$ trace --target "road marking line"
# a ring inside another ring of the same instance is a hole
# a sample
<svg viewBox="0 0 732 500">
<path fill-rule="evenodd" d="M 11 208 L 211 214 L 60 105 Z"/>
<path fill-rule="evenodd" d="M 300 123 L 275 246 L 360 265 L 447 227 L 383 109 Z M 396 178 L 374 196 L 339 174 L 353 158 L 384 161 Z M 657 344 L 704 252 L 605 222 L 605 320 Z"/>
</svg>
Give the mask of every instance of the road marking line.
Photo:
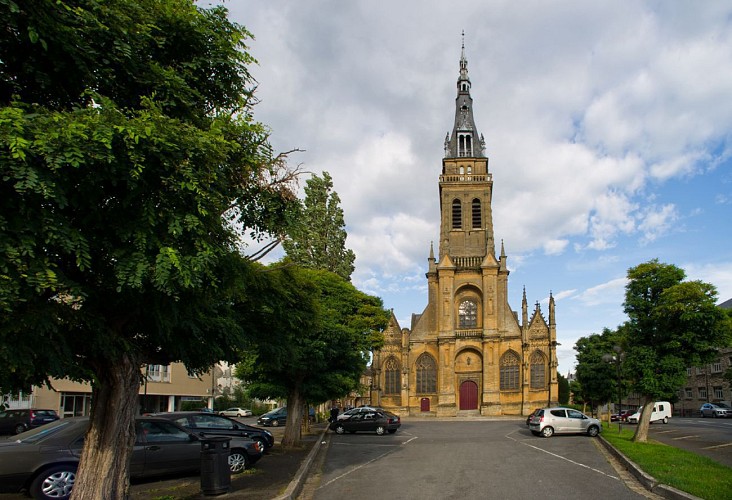
<svg viewBox="0 0 732 500">
<path fill-rule="evenodd" d="M 686 435 L 688 436 L 683 436 L 672 438 L 674 440 L 680 440 L 696 438 L 701 437 L 698 435 Z"/>
<path fill-rule="evenodd" d="M 712 449 L 721 448 L 725 447 L 732 446 L 732 442 L 730 443 L 721 444 L 719 445 L 715 445 L 707 447 L 701 448 L 704 449 Z"/>
<path fill-rule="evenodd" d="M 521 444 L 542 452 L 571 463 L 578 466 L 585 468 L 598 473 L 605 476 L 613 479 L 620 480 L 620 477 L 608 474 L 600 470 L 581 463 L 575 461 L 554 453 L 528 443 L 523 440 L 519 440 L 512 437 L 509 435 L 504 436 Z"/>
</svg>

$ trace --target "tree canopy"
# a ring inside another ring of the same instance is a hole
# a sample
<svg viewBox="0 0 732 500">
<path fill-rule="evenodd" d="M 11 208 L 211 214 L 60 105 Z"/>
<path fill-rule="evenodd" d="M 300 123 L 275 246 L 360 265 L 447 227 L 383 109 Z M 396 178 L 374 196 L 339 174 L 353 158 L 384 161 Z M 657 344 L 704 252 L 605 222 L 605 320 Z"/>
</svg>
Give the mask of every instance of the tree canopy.
<svg viewBox="0 0 732 500">
<path fill-rule="evenodd" d="M 328 172 L 323 172 L 322 178 L 315 175 L 306 182 L 303 206 L 298 218 L 287 228 L 287 236 L 283 242 L 283 247 L 292 261 L 305 267 L 332 271 L 349 281 L 354 269 L 355 253 L 345 246 L 347 236 L 343 211 L 340 206 L 340 198 L 333 188 L 333 181 Z"/>
<path fill-rule="evenodd" d="M 264 275 L 276 284 L 265 287 L 273 293 L 265 299 L 270 308 L 247 307 L 247 314 L 252 311 L 257 315 L 255 320 L 264 326 L 243 355 L 244 362 L 237 366 L 237 377 L 248 381 L 250 394 L 262 398 L 281 398 L 287 400 L 288 418 L 283 445 L 297 445 L 300 440 L 300 420 L 304 403 L 319 403 L 344 395 L 357 388 L 369 360 L 369 353 L 383 344 L 382 331 L 389 319 L 389 312 L 383 308 L 381 299 L 359 291 L 351 283 L 333 272 L 277 265 Z M 279 341 L 271 342 L 272 337 L 276 337 Z"/>
<path fill-rule="evenodd" d="M 685 271 L 673 265 L 662 263 L 655 259 L 629 269 L 625 295 L 624 309 L 629 319 L 624 326 L 626 354 L 623 367 L 635 390 L 644 396 L 644 409 L 633 439 L 646 442 L 649 420 L 653 401 L 671 399 L 685 382 L 687 367 L 700 365 L 710 361 L 717 353 L 718 348 L 730 345 L 732 330 L 729 318 L 716 304 L 717 292 L 713 285 L 699 281 L 685 281 Z"/>
<path fill-rule="evenodd" d="M 252 119 L 253 83 L 246 67 L 253 62 L 244 43 L 251 34 L 228 19 L 225 8 L 198 8 L 191 0 L 0 0 L 3 33 L 0 37 L 0 323 L 0 389 L 9 390 L 42 383 L 49 377 L 65 377 L 92 382 L 92 421 L 73 494 L 78 498 L 125 498 L 141 364 L 182 361 L 195 373 L 220 360 L 235 360 L 245 332 L 233 308 L 240 278 L 252 272 L 252 263 L 237 252 L 243 231 L 260 235 L 279 231 L 295 200 L 292 170 L 272 156 L 266 127 Z"/>
</svg>

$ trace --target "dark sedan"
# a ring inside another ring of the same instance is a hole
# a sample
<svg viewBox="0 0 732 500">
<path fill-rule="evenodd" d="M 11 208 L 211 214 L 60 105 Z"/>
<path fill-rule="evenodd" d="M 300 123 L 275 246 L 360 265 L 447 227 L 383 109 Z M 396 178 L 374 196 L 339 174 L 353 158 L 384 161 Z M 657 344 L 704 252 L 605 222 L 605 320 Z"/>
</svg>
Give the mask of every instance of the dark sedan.
<svg viewBox="0 0 732 500">
<path fill-rule="evenodd" d="M 331 423 L 329 428 L 339 434 L 361 432 L 374 432 L 379 435 L 387 433 L 395 433 L 401 424 L 400 417 L 390 412 L 384 411 L 369 410 L 353 414 L 348 419 L 340 420 Z"/>
<path fill-rule="evenodd" d="M 274 446 L 274 438 L 272 433 L 264 429 L 242 423 L 227 417 L 210 413 L 190 411 L 181 411 L 177 412 L 163 412 L 153 414 L 154 416 L 172 421 L 184 427 L 194 433 L 210 435 L 221 435 L 235 437 L 247 437 L 259 442 L 264 452 Z"/>
<path fill-rule="evenodd" d="M 82 448 L 89 421 L 87 417 L 62 419 L 4 440 L 0 442 L 0 492 L 11 493 L 26 491 L 36 499 L 68 499 L 71 493 Z M 130 477 L 141 478 L 176 473 L 194 473 L 200 470 L 202 445 L 200 437 L 169 421 L 155 418 L 142 417 L 136 420 L 137 434 L 130 465 Z M 229 465 L 232 472 L 242 472 L 247 465 L 255 463 L 261 456 L 258 443 L 247 439 L 237 438 L 230 441 Z"/>
</svg>

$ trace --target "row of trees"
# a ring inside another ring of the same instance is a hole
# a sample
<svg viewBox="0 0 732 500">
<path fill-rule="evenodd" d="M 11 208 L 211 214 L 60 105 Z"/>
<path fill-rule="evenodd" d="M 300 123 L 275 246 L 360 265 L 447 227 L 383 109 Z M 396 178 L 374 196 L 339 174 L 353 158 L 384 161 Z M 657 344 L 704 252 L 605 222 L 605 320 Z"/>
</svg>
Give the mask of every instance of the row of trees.
<svg viewBox="0 0 732 500">
<path fill-rule="evenodd" d="M 75 499 L 126 498 L 142 365 L 182 361 L 193 374 L 205 371 L 218 361 L 245 362 L 246 375 L 261 396 L 286 396 L 292 410 L 305 398 L 316 403 L 353 388 L 388 316 L 379 299 L 356 291 L 342 271 L 307 270 L 290 261 L 264 266 L 240 250 L 243 239 L 283 241 L 301 217 L 303 207 L 296 194 L 299 170 L 287 165 L 287 156 L 272 153 L 268 129 L 253 118 L 255 84 L 247 69 L 254 61 L 245 47 L 250 35 L 245 28 L 230 21 L 223 7 L 202 8 L 189 0 L 0 0 L 0 281 L 0 392 L 16 391 L 63 377 L 92 383 L 91 419 L 73 493 Z M 290 444 L 299 440 L 299 427 L 288 435 Z M 332 238 L 344 237 L 340 225 Z"/>
<path fill-rule="evenodd" d="M 615 329 L 604 329 L 602 333 L 579 339 L 575 346 L 577 358 L 575 397 L 598 406 L 630 392 L 639 393 L 643 410 L 634 437 L 635 441 L 646 442 L 653 401 L 672 400 L 686 381 L 686 367 L 704 365 L 718 356 L 718 348 L 732 346 L 732 313 L 717 306 L 717 292 L 713 285 L 700 281 L 688 281 L 683 270 L 673 265 L 662 263 L 655 259 L 629 269 L 623 308 L 629 319 Z"/>
</svg>

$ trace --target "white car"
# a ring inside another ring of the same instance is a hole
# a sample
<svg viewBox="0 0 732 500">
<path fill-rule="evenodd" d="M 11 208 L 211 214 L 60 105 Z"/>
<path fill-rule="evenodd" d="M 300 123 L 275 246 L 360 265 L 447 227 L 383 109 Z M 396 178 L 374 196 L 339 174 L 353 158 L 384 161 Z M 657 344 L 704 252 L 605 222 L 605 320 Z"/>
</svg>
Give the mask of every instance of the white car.
<svg viewBox="0 0 732 500">
<path fill-rule="evenodd" d="M 219 415 L 230 417 L 244 417 L 253 416 L 252 410 L 235 407 L 233 408 L 229 408 L 225 410 L 219 412 Z"/>
</svg>

